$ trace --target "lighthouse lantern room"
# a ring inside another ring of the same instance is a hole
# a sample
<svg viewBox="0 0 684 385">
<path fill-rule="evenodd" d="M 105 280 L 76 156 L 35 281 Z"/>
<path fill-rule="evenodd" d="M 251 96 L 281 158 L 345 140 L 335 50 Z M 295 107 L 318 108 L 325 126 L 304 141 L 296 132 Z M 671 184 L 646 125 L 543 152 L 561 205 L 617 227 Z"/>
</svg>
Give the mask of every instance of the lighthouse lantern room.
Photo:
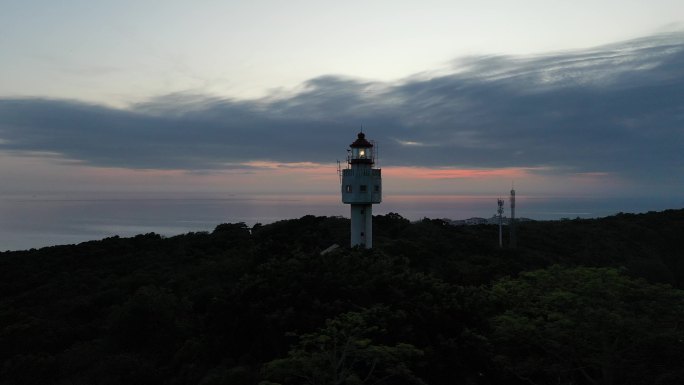
<svg viewBox="0 0 684 385">
<path fill-rule="evenodd" d="M 365 139 L 365 134 L 361 132 L 350 146 L 347 161 L 348 165 L 346 169 L 342 170 L 341 191 L 343 203 L 351 205 L 351 247 L 360 246 L 366 248 L 372 248 L 372 205 L 381 202 L 382 185 L 381 180 L 381 169 L 372 168 L 375 163 L 374 144 Z"/>
</svg>

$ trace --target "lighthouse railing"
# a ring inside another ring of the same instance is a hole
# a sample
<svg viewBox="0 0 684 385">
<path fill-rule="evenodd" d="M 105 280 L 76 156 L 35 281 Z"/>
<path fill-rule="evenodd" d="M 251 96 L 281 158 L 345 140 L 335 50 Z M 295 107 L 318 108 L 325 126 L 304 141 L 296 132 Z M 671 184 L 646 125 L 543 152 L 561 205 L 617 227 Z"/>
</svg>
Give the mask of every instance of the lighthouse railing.
<svg viewBox="0 0 684 385">
<path fill-rule="evenodd" d="M 381 177 L 381 169 L 372 169 L 368 168 L 356 169 L 351 168 L 349 169 L 343 169 L 342 172 L 342 176 L 370 176 Z"/>
</svg>

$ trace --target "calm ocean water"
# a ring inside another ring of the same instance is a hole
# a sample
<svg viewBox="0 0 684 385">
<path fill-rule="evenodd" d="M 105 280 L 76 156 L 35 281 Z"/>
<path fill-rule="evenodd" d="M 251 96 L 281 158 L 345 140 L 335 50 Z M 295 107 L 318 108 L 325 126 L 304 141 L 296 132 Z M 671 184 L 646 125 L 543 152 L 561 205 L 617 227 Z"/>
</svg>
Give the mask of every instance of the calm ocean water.
<svg viewBox="0 0 684 385">
<path fill-rule="evenodd" d="M 77 243 L 117 235 L 125 237 L 152 232 L 168 236 L 194 231 L 211 231 L 217 224 L 229 222 L 269 223 L 284 219 L 298 218 L 306 214 L 349 217 L 349 207 L 341 204 L 338 195 L 278 195 L 232 196 L 204 194 L 121 194 L 76 196 L 72 194 L 45 196 L 0 196 L 0 250 L 17 250 L 61 244 Z M 642 212 L 684 207 L 684 198 L 662 199 L 622 198 L 538 197 L 519 195 L 517 199 L 516 216 L 542 220 L 579 217 L 583 218 L 600 217 L 622 212 Z M 374 206 L 374 214 L 398 213 L 414 221 L 424 217 L 462 219 L 473 217 L 491 217 L 496 211 L 496 197 L 470 196 L 441 196 L 392 195 L 384 197 L 383 203 Z M 505 215 L 509 215 L 508 201 Z"/>
</svg>

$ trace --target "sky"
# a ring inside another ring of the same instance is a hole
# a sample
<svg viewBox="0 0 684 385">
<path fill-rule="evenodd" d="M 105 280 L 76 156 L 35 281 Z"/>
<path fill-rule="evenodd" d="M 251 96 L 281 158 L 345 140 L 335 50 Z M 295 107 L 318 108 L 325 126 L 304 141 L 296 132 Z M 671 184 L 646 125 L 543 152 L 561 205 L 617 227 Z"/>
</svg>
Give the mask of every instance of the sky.
<svg viewBox="0 0 684 385">
<path fill-rule="evenodd" d="M 337 165 L 362 126 L 368 138 L 377 141 L 385 194 L 484 195 L 505 194 L 513 184 L 527 195 L 673 198 L 684 193 L 684 2 L 667 0 L 367 1 L 254 0 L 250 1 L 74 1 L 0 0 L 0 196 L 80 192 L 203 192 L 233 194 L 339 194 Z"/>
</svg>

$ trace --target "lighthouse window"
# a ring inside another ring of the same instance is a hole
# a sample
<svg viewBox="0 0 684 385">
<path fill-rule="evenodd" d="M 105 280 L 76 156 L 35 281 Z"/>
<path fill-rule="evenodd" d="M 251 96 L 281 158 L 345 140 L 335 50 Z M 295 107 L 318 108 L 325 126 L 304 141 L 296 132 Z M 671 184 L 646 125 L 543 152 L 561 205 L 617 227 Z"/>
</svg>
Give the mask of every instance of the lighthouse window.
<svg viewBox="0 0 684 385">
<path fill-rule="evenodd" d="M 360 192 L 366 192 L 367 190 L 367 185 L 360 185 Z"/>
<path fill-rule="evenodd" d="M 376 192 L 380 192 L 380 187 L 379 185 L 375 185 L 374 187 L 374 191 Z"/>
<path fill-rule="evenodd" d="M 352 191 L 352 185 L 348 185 L 350 184 L 346 185 L 345 191 L 348 193 L 351 193 Z"/>
</svg>

